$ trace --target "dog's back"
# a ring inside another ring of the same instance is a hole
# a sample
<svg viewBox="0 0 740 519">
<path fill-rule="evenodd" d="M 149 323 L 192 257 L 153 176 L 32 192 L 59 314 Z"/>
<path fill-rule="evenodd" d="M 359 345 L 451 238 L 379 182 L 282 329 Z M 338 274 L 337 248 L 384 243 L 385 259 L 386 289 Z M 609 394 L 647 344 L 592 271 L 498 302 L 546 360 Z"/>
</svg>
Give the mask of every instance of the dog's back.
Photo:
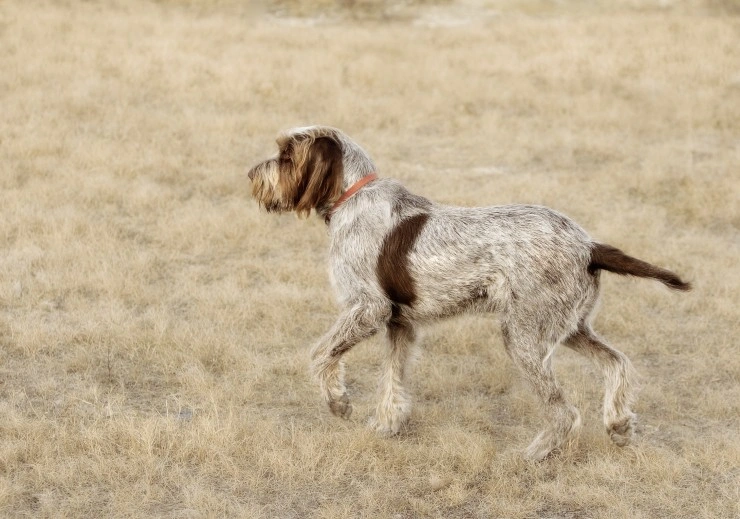
<svg viewBox="0 0 740 519">
<path fill-rule="evenodd" d="M 373 257 L 375 270 L 370 277 L 364 276 L 370 292 L 378 286 L 393 304 L 401 306 L 407 317 L 416 320 L 428 320 L 469 311 L 507 311 L 512 304 L 547 306 L 557 301 L 560 306 L 576 307 L 596 290 L 594 276 L 587 271 L 591 254 L 591 240 L 584 230 L 562 214 L 543 206 L 519 205 L 467 208 L 439 205 L 411 193 L 395 181 L 382 179 L 355 197 L 356 207 L 349 207 L 352 221 L 333 220 L 333 241 L 368 243 L 366 254 Z M 346 261 L 337 276 L 346 276 Z M 358 267 L 367 265 L 368 257 L 360 261 Z M 358 253 L 355 245 L 353 258 Z"/>
</svg>

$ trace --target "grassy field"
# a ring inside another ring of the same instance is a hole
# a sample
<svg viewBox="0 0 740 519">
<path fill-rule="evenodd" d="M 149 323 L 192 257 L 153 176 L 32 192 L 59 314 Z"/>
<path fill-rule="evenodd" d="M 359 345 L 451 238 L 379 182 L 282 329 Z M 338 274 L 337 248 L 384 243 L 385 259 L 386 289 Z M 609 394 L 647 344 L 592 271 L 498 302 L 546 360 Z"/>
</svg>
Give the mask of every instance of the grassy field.
<svg viewBox="0 0 740 519">
<path fill-rule="evenodd" d="M 0 7 L 0 515 L 5 517 L 486 518 L 740 518 L 740 271 L 740 20 L 737 1 L 587 2 L 501 1 L 334 2 L 130 1 L 93 2 L 4 0 Z M 505 355 L 495 320 L 478 316 L 442 322 L 426 329 L 411 385 L 416 402 L 408 432 L 392 440 L 377 437 L 367 429 L 384 344 L 372 338 L 348 353 L 348 379 L 356 411 L 348 422 L 329 415 L 308 372 L 308 347 L 332 323 L 336 310 L 326 271 L 326 231 L 322 220 L 264 214 L 250 198 L 246 168 L 274 151 L 274 137 L 281 128 L 316 123 L 341 127 L 374 155 L 380 175 L 398 178 L 416 192 L 448 204 L 475 205 L 521 202 L 548 205 L 570 215 L 598 239 L 681 274 L 696 286 L 689 294 L 673 293 L 657 283 L 603 275 L 604 296 L 595 328 L 631 358 L 640 375 L 638 442 L 625 450 L 612 446 L 600 422 L 600 374 L 586 360 L 560 348 L 556 360 L 558 377 L 585 420 L 579 440 L 559 456 L 534 465 L 518 457 L 542 423 L 536 402 Z"/>
</svg>

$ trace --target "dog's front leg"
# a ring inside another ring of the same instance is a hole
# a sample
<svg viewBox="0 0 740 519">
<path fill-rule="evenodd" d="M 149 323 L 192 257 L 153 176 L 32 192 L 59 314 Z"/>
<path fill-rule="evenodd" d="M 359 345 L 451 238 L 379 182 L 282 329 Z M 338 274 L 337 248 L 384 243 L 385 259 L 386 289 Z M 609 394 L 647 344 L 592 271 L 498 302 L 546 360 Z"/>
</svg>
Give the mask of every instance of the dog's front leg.
<svg viewBox="0 0 740 519">
<path fill-rule="evenodd" d="M 362 340 L 375 334 L 385 323 L 390 315 L 390 308 L 383 304 L 374 304 L 363 301 L 355 303 L 342 313 L 328 333 L 323 336 L 312 349 L 311 354 L 313 372 L 318 380 L 322 394 L 332 413 L 343 418 L 348 419 L 352 412 L 352 407 L 349 400 L 344 382 L 344 364 L 341 360 L 341 356 Z"/>
<path fill-rule="evenodd" d="M 404 322 L 390 322 L 387 326 L 387 336 L 389 348 L 388 355 L 385 359 L 379 385 L 379 392 L 380 400 L 376 409 L 375 415 L 370 421 L 370 425 L 374 430 L 383 435 L 394 435 L 399 433 L 402 427 L 407 421 L 411 412 L 411 398 L 406 387 L 409 368 L 409 363 L 415 339 L 415 332 L 411 323 L 403 321 Z"/>
</svg>

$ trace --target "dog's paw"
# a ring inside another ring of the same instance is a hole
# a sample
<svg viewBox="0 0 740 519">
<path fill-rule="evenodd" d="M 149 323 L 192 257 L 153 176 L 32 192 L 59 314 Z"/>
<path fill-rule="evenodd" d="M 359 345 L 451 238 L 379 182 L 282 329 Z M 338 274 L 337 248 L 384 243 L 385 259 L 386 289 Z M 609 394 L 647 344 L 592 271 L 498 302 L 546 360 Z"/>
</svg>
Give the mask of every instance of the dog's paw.
<svg viewBox="0 0 740 519">
<path fill-rule="evenodd" d="M 570 422 L 567 429 L 564 431 L 560 428 L 554 429 L 548 428 L 539 433 L 538 435 L 527 448 L 523 454 L 524 459 L 533 462 L 543 461 L 559 454 L 566 448 L 569 448 L 577 442 L 581 425 L 580 412 L 574 407 L 570 405 L 569 410 Z"/>
<path fill-rule="evenodd" d="M 559 453 L 559 448 L 552 442 L 548 442 L 539 440 L 535 440 L 521 453 L 523 460 L 533 463 L 540 462 L 555 456 Z"/>
<path fill-rule="evenodd" d="M 410 410 L 407 406 L 388 408 L 380 408 L 376 411 L 375 415 L 370 418 L 367 426 L 381 436 L 389 437 L 400 434 L 405 425 L 408 421 Z"/>
<path fill-rule="evenodd" d="M 402 423 L 383 423 L 379 421 L 376 417 L 371 417 L 368 421 L 368 427 L 377 434 L 382 437 L 391 437 L 399 434 L 401 427 Z"/>
<path fill-rule="evenodd" d="M 631 443 L 635 428 L 636 418 L 635 414 L 630 414 L 630 415 L 622 419 L 612 423 L 606 428 L 612 441 L 619 447 L 625 447 Z"/>
<path fill-rule="evenodd" d="M 353 409 L 348 396 L 346 392 L 338 399 L 330 400 L 328 403 L 331 412 L 336 416 L 340 417 L 344 419 L 349 419 L 352 413 Z"/>
</svg>

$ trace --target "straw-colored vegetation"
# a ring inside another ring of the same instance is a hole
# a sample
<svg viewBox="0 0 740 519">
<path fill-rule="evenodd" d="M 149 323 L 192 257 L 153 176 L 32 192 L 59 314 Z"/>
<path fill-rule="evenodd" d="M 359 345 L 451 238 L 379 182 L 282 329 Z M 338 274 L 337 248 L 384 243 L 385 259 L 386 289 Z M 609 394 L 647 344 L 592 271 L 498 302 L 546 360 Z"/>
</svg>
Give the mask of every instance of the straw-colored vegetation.
<svg viewBox="0 0 740 519">
<path fill-rule="evenodd" d="M 0 6 L 0 513 L 9 517 L 290 517 L 738 518 L 740 459 L 740 312 L 740 20 L 733 0 L 582 2 L 578 1 L 432 2 L 347 2 L 125 1 L 96 2 L 4 0 Z M 559 456 L 534 466 L 518 458 L 541 424 L 536 402 L 504 354 L 496 322 L 479 316 L 438 323 L 427 330 L 411 384 L 417 401 L 409 429 L 400 438 L 379 439 L 364 426 L 374 404 L 376 377 L 384 345 L 376 338 L 356 347 L 346 358 L 355 412 L 348 422 L 327 412 L 306 369 L 308 347 L 331 323 L 336 310 L 326 274 L 326 233 L 322 220 L 263 214 L 248 196 L 247 166 L 271 153 L 278 129 L 315 122 L 346 130 L 376 158 L 380 175 L 398 178 L 415 191 L 445 203 L 467 205 L 525 202 L 549 205 L 576 218 L 594 237 L 682 274 L 696 285 L 690 294 L 673 293 L 654 282 L 604 275 L 604 296 L 596 328 L 630 357 L 641 376 L 639 439 L 634 447 L 617 449 L 601 428 L 599 372 L 584 359 L 562 348 L 556 358 L 558 376 L 585 419 L 580 439 Z"/>
</svg>

